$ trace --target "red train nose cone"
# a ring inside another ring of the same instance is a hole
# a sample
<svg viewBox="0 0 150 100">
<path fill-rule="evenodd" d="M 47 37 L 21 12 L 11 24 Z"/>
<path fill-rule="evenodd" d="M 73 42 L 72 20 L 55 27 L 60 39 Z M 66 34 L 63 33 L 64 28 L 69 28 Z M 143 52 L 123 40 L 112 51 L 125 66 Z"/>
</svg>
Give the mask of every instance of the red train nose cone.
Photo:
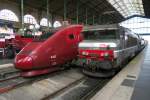
<svg viewBox="0 0 150 100">
<path fill-rule="evenodd" d="M 15 59 L 15 66 L 17 69 L 28 70 L 32 69 L 33 65 L 33 61 L 32 57 L 24 55 L 17 55 Z"/>
</svg>

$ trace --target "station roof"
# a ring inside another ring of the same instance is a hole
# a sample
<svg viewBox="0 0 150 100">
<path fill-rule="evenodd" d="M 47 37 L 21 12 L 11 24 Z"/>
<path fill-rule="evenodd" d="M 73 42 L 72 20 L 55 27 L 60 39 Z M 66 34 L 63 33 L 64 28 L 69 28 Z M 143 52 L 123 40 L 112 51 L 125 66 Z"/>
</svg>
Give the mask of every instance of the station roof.
<svg viewBox="0 0 150 100">
<path fill-rule="evenodd" d="M 106 24 L 108 20 L 108 23 L 118 23 L 130 17 L 138 15 L 139 16 L 143 16 L 150 17 L 150 8 L 149 10 L 150 1 L 148 0 L 66 0 L 67 10 L 67 18 L 71 20 L 76 20 L 77 12 L 77 3 L 79 7 L 79 22 L 83 22 L 85 21 L 86 13 L 86 8 L 89 22 L 94 16 L 95 20 L 99 20 L 101 18 L 102 21 L 103 19 Z M 64 12 L 64 0 L 49 0 L 49 5 L 50 13 L 54 15 L 55 16 L 62 16 L 63 18 Z M 46 11 L 47 0 L 24 0 L 24 6 L 30 6 L 39 10 L 44 10 Z M 8 0 L 11 1 L 19 3 L 22 1 L 20 0 Z"/>
<path fill-rule="evenodd" d="M 142 0 L 106 0 L 115 8 L 116 8 L 117 11 L 121 13 L 122 16 L 126 18 L 134 15 L 139 15 L 144 16 L 145 15 L 144 12 Z"/>
<path fill-rule="evenodd" d="M 150 18 L 150 0 L 143 0 L 143 3 L 145 15 L 147 18 Z"/>
<path fill-rule="evenodd" d="M 120 27 L 119 24 L 110 24 L 106 25 L 99 25 L 85 26 L 83 27 L 83 31 L 89 31 L 102 30 L 116 30 Z"/>
</svg>

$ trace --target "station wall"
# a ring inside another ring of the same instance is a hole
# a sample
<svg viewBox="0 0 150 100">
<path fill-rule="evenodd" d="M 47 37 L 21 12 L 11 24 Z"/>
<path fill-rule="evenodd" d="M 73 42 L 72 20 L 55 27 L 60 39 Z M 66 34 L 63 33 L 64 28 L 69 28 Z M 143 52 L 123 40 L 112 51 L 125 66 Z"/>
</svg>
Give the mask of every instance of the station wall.
<svg viewBox="0 0 150 100">
<path fill-rule="evenodd" d="M 6 0 L 0 0 L 0 10 L 7 9 L 12 11 L 16 14 L 19 19 L 20 22 L 21 20 L 21 5 L 14 2 L 13 2 Z M 29 6 L 24 5 L 24 16 L 26 14 L 30 14 L 35 17 L 38 23 L 40 22 L 41 18 L 45 16 L 47 14 L 45 13 L 47 12 L 43 11 L 29 7 Z"/>
</svg>

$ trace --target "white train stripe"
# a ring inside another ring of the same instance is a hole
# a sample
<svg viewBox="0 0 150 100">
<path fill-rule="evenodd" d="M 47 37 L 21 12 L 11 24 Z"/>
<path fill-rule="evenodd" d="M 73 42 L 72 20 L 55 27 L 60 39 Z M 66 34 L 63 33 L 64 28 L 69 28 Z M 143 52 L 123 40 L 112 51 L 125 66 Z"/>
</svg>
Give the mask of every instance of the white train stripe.
<svg viewBox="0 0 150 100">
<path fill-rule="evenodd" d="M 98 43 L 94 42 L 96 43 L 79 43 L 79 47 L 100 47 L 102 45 L 109 45 L 109 47 L 117 47 L 116 43 Z"/>
</svg>

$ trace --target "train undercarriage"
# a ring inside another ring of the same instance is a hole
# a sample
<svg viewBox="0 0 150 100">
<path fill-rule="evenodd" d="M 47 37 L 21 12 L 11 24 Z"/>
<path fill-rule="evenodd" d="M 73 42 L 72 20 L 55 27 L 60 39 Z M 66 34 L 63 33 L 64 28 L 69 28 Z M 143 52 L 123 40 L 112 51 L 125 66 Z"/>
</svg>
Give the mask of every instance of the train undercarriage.
<svg viewBox="0 0 150 100">
<path fill-rule="evenodd" d="M 114 66 L 113 62 L 108 61 L 110 60 L 103 61 L 95 60 L 87 59 L 89 60 L 84 59 L 80 59 L 80 65 L 83 66 L 83 73 L 91 76 L 98 77 L 110 77 L 114 75 L 116 71 L 115 72 L 115 68 L 113 68 L 113 64 Z"/>
</svg>

